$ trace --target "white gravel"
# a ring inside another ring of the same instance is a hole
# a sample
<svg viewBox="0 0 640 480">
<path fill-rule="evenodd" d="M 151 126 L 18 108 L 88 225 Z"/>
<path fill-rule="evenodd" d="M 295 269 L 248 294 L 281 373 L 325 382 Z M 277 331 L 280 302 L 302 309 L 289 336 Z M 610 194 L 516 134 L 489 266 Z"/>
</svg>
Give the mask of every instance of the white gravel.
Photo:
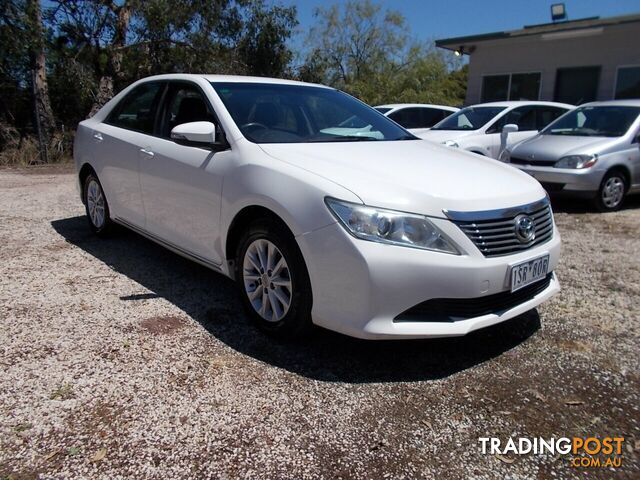
<svg viewBox="0 0 640 480">
<path fill-rule="evenodd" d="M 633 199 L 622 213 L 594 214 L 577 202 L 558 204 L 556 218 L 565 242 L 559 274 L 563 292 L 534 313 L 464 338 L 413 342 L 363 342 L 322 331 L 302 344 L 279 344 L 255 331 L 243 314 L 231 281 L 185 260 L 132 233 L 122 230 L 106 241 L 91 236 L 69 172 L 47 169 L 34 172 L 0 170 L 0 478 L 293 478 L 571 478 L 589 474 L 590 478 L 640 478 L 639 355 L 640 324 L 640 201 Z M 478 436 L 606 436 L 626 437 L 622 469 L 581 471 L 569 466 L 568 458 L 520 456 L 511 464 L 480 454 Z"/>
</svg>

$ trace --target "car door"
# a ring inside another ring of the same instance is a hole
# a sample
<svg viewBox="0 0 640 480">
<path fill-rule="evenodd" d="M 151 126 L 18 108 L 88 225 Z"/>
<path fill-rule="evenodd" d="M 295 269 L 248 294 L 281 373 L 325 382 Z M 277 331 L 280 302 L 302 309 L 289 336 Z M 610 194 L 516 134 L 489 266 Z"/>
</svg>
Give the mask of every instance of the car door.
<svg viewBox="0 0 640 480">
<path fill-rule="evenodd" d="M 144 148 L 140 162 L 140 179 L 146 214 L 148 232 L 185 252 L 202 260 L 219 264 L 221 259 L 215 248 L 219 233 L 220 203 L 223 171 L 233 153 L 229 150 L 216 152 L 208 149 L 177 144 L 170 139 L 171 129 L 180 124 L 198 121 L 212 121 L 220 128 L 210 104 L 200 87 L 194 83 L 182 81 L 170 82 L 161 108 L 155 137 Z"/>
<path fill-rule="evenodd" d="M 113 217 L 143 228 L 145 224 L 145 214 L 139 179 L 140 149 L 152 135 L 155 116 L 164 85 L 162 82 L 146 82 L 133 89 L 111 112 L 103 123 L 99 124 L 92 133 L 92 139 L 95 144 L 97 172 L 108 200 Z"/>
<path fill-rule="evenodd" d="M 486 147 L 489 152 L 491 157 L 497 158 L 500 153 L 500 134 L 504 125 L 510 124 L 514 124 L 518 126 L 518 131 L 508 135 L 507 140 L 507 147 L 511 146 L 533 136 L 537 133 L 536 107 L 529 105 L 514 108 L 494 122 L 486 131 L 485 137 Z"/>
</svg>

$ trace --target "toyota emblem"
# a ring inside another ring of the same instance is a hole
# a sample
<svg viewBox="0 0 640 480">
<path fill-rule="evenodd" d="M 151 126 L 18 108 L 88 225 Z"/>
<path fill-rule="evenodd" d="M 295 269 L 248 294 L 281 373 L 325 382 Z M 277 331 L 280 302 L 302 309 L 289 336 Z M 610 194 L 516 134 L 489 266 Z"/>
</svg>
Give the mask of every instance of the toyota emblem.
<svg viewBox="0 0 640 480">
<path fill-rule="evenodd" d="M 527 215 L 522 214 L 516 217 L 514 221 L 515 233 L 517 239 L 522 243 L 527 243 L 531 241 L 535 238 L 535 225 L 533 219 Z"/>
</svg>

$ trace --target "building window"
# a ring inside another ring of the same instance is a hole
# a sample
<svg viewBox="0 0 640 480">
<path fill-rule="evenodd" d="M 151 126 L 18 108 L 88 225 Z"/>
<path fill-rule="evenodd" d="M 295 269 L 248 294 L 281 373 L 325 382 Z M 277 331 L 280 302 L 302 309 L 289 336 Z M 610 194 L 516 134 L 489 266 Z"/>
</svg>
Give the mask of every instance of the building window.
<svg viewBox="0 0 640 480">
<path fill-rule="evenodd" d="M 554 99 L 556 101 L 577 105 L 596 100 L 597 96 L 600 73 L 600 66 L 586 67 L 562 68 L 557 70 Z"/>
<path fill-rule="evenodd" d="M 513 100 L 539 100 L 540 82 L 541 77 L 540 73 L 518 73 L 516 74 L 494 75 L 483 77 L 482 92 L 482 102 Z"/>
<path fill-rule="evenodd" d="M 640 66 L 633 67 L 622 67 L 618 70 L 615 94 L 615 99 L 625 99 L 640 98 Z"/>
<path fill-rule="evenodd" d="M 501 101 L 506 100 L 508 97 L 510 75 L 494 75 L 483 77 L 482 92 L 482 102 Z"/>
<path fill-rule="evenodd" d="M 525 73 L 523 74 L 512 74 L 510 87 L 509 100 L 539 100 L 540 82 L 540 73 Z"/>
</svg>

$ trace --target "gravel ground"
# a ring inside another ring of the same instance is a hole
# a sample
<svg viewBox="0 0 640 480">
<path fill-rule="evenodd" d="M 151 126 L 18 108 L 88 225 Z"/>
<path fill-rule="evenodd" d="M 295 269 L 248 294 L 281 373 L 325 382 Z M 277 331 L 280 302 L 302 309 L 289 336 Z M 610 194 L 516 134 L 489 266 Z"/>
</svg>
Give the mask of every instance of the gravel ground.
<svg viewBox="0 0 640 480">
<path fill-rule="evenodd" d="M 181 258 L 132 233 L 122 230 L 108 240 L 95 239 L 90 233 L 69 172 L 53 170 L 1 171 L 0 183 L 0 479 L 9 478 L 488 478 L 640 478 L 639 376 L 640 270 L 640 201 L 635 199 L 619 214 L 595 214 L 575 203 L 556 204 L 556 219 L 564 239 L 562 262 L 558 272 L 563 289 L 560 295 L 529 314 L 463 338 L 404 342 L 364 342 L 321 331 L 302 344 L 281 344 L 263 336 L 246 323 L 233 282 Z M 480 454 L 478 437 L 625 436 L 621 469 L 572 469 L 568 458 L 526 455 L 499 457 Z"/>
</svg>

